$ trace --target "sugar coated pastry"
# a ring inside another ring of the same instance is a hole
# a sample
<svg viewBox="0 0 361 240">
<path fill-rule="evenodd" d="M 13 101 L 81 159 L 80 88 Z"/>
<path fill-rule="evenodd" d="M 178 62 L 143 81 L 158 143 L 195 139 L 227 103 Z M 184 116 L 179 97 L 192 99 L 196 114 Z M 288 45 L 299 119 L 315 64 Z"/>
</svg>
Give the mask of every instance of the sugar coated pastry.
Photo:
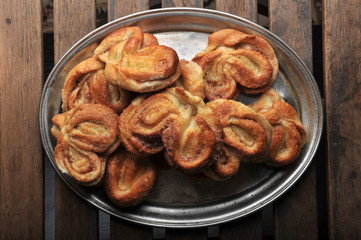
<svg viewBox="0 0 361 240">
<path fill-rule="evenodd" d="M 61 172 L 67 174 L 80 184 L 86 186 L 102 186 L 109 200 L 118 207 L 131 207 L 141 204 L 149 195 L 156 181 L 157 171 L 161 170 L 178 169 L 195 181 L 213 180 L 222 181 L 229 179 L 237 173 L 241 164 L 246 162 L 266 164 L 277 167 L 287 165 L 296 159 L 306 141 L 306 132 L 295 109 L 281 98 L 280 94 L 271 88 L 279 72 L 278 60 L 271 46 L 263 38 L 232 29 L 224 29 L 210 34 L 206 48 L 191 60 L 179 59 L 176 51 L 168 46 L 160 45 L 155 35 L 143 32 L 141 28 L 136 26 L 129 26 L 114 31 L 99 42 L 92 44 L 89 52 L 91 56 L 79 63 L 68 72 L 62 91 L 62 112 L 52 118 L 53 126 L 50 131 L 57 140 L 54 155 L 56 165 Z M 253 106 L 247 106 L 235 100 L 242 94 L 254 94 L 262 94 Z"/>
</svg>

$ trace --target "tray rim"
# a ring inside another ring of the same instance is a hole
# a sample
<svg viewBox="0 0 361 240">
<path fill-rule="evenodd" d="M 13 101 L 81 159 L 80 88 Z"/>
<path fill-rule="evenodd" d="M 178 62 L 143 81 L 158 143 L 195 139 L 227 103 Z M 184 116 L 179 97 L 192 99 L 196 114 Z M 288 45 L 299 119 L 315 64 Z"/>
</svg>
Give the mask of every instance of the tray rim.
<svg viewBox="0 0 361 240">
<path fill-rule="evenodd" d="M 292 187 L 299 179 L 310 165 L 318 148 L 321 139 L 323 126 L 323 107 L 320 92 L 315 80 L 308 68 L 296 52 L 281 39 L 270 31 L 248 20 L 241 17 L 220 11 L 200 8 L 178 7 L 172 8 L 163 8 L 143 11 L 128 15 L 114 20 L 100 27 L 95 29 L 86 35 L 73 45 L 59 60 L 55 65 L 49 75 L 44 85 L 40 101 L 39 114 L 39 128 L 41 136 L 43 149 L 44 149 L 51 164 L 57 173 L 66 184 L 80 197 L 98 209 L 118 218 L 130 221 L 136 223 L 155 227 L 174 228 L 186 228 L 205 227 L 227 222 L 244 217 L 252 213 L 273 202 L 280 197 Z M 51 80 L 57 79 L 53 76 L 66 65 L 68 56 L 78 49 L 82 49 L 93 35 L 109 31 L 109 29 L 115 29 L 118 24 L 125 25 L 127 21 L 130 21 L 135 18 L 155 14 L 171 13 L 172 12 L 183 13 L 187 14 L 192 13 L 215 15 L 222 17 L 234 19 L 236 21 L 240 21 L 256 29 L 261 32 L 266 33 L 271 37 L 277 40 L 277 43 L 282 45 L 287 55 L 294 55 L 296 64 L 300 66 L 310 81 L 309 83 L 312 85 L 319 109 L 319 126 L 314 145 L 309 153 L 308 161 L 303 164 L 298 168 L 297 175 L 292 177 L 292 181 L 289 181 L 285 184 L 281 184 L 281 190 L 277 190 L 277 194 L 273 194 L 271 198 L 264 199 L 247 211 L 241 214 L 237 213 L 220 219 L 212 219 L 208 221 L 186 223 L 182 222 L 156 222 L 138 218 L 128 214 L 120 215 L 113 212 L 98 204 L 78 190 L 70 183 L 65 175 L 61 173 L 52 160 L 53 156 L 52 151 L 46 147 L 46 139 L 45 138 L 48 124 L 44 125 L 42 117 L 45 107 L 43 103 L 47 96 L 47 86 L 51 86 Z"/>
</svg>

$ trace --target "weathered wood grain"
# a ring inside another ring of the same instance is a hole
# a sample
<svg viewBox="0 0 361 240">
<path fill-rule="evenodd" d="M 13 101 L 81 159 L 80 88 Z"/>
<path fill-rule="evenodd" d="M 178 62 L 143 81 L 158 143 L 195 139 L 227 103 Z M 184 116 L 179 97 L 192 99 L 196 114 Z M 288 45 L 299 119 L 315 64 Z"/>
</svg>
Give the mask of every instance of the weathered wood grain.
<svg viewBox="0 0 361 240">
<path fill-rule="evenodd" d="M 274 203 L 275 239 L 317 239 L 318 235 L 317 216 L 316 170 L 315 159 L 305 174 L 286 194 Z M 312 31 L 311 8 L 311 1 L 305 0 L 272 0 L 269 7 L 270 29 L 272 31 L 292 47 L 300 56 L 309 68 L 312 70 Z"/>
<path fill-rule="evenodd" d="M 328 185 L 329 239 L 361 239 L 360 217 L 361 213 L 361 144 L 360 140 L 361 132 L 361 123 L 360 119 L 361 113 L 361 69 L 360 65 L 361 55 L 361 6 L 359 1 L 335 1 L 325 0 L 323 8 L 323 39 L 324 61 L 324 79 L 327 120 L 328 174 Z"/>
<path fill-rule="evenodd" d="M 98 239 L 99 232 L 98 229 L 98 210 L 90 205 L 80 198 L 58 177 L 56 177 L 56 209 L 55 214 L 56 218 L 55 227 L 55 234 L 56 239 Z M 96 13 L 94 0 L 59 0 L 54 2 L 54 56 L 56 63 L 64 53 L 77 41 L 96 27 Z"/>
<path fill-rule="evenodd" d="M 216 8 L 217 10 L 225 12 L 239 16 L 247 19 L 254 22 L 257 22 L 257 0 L 215 0 Z"/>
<path fill-rule="evenodd" d="M 0 2 L 0 80 L 0 214 L 0 239 L 44 239 L 43 226 L 44 222 L 43 195 L 43 163 L 40 136 L 38 129 L 38 111 L 43 81 L 42 38 L 42 24 L 41 1 L 31 1 L 21 0 L 17 1 L 5 0 Z"/>
<path fill-rule="evenodd" d="M 140 225 L 128 222 L 124 220 L 120 220 L 114 217 L 111 217 L 111 223 L 110 227 L 111 231 L 110 233 L 111 239 L 116 240 L 116 239 L 129 240 L 151 240 L 152 238 L 152 228 L 150 227 Z"/>
<path fill-rule="evenodd" d="M 220 240 L 250 240 L 263 239 L 262 218 L 262 211 L 258 211 L 247 217 L 236 221 L 224 224 L 220 226 Z"/>
<path fill-rule="evenodd" d="M 134 13 L 142 11 L 150 9 L 149 8 L 149 0 L 108 0 L 108 19 L 109 21 Z"/>
<path fill-rule="evenodd" d="M 208 234 L 207 228 L 196 228 L 194 229 L 166 229 L 166 240 L 205 240 L 209 238 L 207 236 Z"/>
<path fill-rule="evenodd" d="M 261 212 L 258 212 L 246 217 L 239 220 L 236 220 L 231 223 L 222 225 L 220 227 L 220 239 L 262 239 L 262 216 Z M 245 18 L 254 22 L 258 21 L 257 20 L 257 0 L 223 0 L 215 0 L 216 10 L 227 12 Z M 244 232 L 241 234 L 239 233 Z"/>
<path fill-rule="evenodd" d="M 162 6 L 165 7 L 195 7 L 202 8 L 203 6 L 203 0 L 162 0 Z"/>
</svg>

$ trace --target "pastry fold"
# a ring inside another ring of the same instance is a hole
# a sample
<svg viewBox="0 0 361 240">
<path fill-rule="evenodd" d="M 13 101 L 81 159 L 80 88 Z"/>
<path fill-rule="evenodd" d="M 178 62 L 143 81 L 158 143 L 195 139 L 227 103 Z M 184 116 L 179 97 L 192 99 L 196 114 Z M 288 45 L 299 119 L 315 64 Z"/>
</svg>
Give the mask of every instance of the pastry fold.
<svg viewBox="0 0 361 240">
<path fill-rule="evenodd" d="M 116 206 L 123 207 L 131 207 L 139 204 L 147 197 L 153 186 L 156 179 L 156 167 L 154 163 L 148 159 L 146 159 L 124 151 L 119 150 L 110 156 L 107 166 L 103 184 L 106 194 L 112 203 L 113 202 Z"/>
<path fill-rule="evenodd" d="M 105 64 L 99 60 L 98 56 L 92 56 L 75 66 L 67 75 L 62 92 L 62 99 L 63 103 L 62 108 L 64 112 L 68 111 L 82 104 L 96 104 L 96 103 L 105 105 L 113 109 L 118 114 L 122 112 L 124 108 L 128 106 L 133 98 L 132 93 L 122 88 L 111 85 L 108 83 L 105 77 L 104 70 Z"/>
<path fill-rule="evenodd" d="M 178 55 L 172 48 L 159 44 L 156 38 L 151 34 L 144 34 L 139 27 L 125 27 L 111 34 L 102 41 L 94 53 L 98 55 L 100 60 L 105 63 L 105 75 L 109 83 L 127 90 L 140 93 L 157 91 L 165 88 L 171 85 L 177 80 L 181 73 Z"/>
<path fill-rule="evenodd" d="M 181 88 L 170 88 L 162 92 L 151 96 L 147 98 L 143 97 L 136 98 L 132 103 L 120 116 L 119 124 L 120 128 L 120 139 L 128 151 L 141 155 L 150 155 L 159 152 L 164 148 L 169 164 L 186 172 L 195 172 L 199 170 L 209 162 L 209 158 L 216 142 L 216 137 L 210 125 L 213 124 L 213 118 L 202 99 L 193 95 Z"/>
<path fill-rule="evenodd" d="M 207 106 L 213 110 L 213 113 L 218 121 L 222 131 L 222 135 L 223 147 L 212 156 L 214 159 L 212 167 L 203 172 L 208 176 L 217 180 L 221 180 L 229 178 L 237 172 L 240 164 L 240 162 L 262 162 L 267 153 L 271 141 L 272 135 L 272 127 L 266 118 L 252 110 L 251 108 L 239 102 L 231 100 L 219 99 L 207 103 Z"/>
<path fill-rule="evenodd" d="M 303 126 L 295 109 L 289 104 L 284 101 L 279 94 L 272 88 L 261 95 L 260 99 L 256 102 L 252 108 L 257 112 L 265 117 L 272 125 L 272 140 L 270 145 L 267 163 L 273 166 L 282 166 L 290 163 L 296 159 L 306 141 L 307 135 L 304 126 Z"/>
<path fill-rule="evenodd" d="M 207 99 L 212 100 L 221 98 L 228 99 L 234 99 L 234 96 L 237 92 L 237 84 L 242 92 L 249 94 L 253 94 L 266 91 L 272 85 L 276 78 L 278 73 L 278 60 L 271 46 L 263 38 L 253 35 L 249 35 L 233 29 L 225 29 L 213 33 L 209 36 L 208 45 L 204 51 L 196 55 L 193 60 L 201 66 L 204 73 L 204 79 L 206 83 L 206 95 Z"/>
<path fill-rule="evenodd" d="M 192 94 L 192 95 L 197 96 L 203 99 L 204 101 L 205 97 L 205 83 L 203 79 L 203 72 L 201 67 L 196 63 L 192 61 L 188 61 L 184 59 L 181 59 L 180 62 L 181 70 L 181 74 L 179 78 L 176 82 L 175 81 L 174 87 L 179 87 L 184 89 Z"/>
<path fill-rule="evenodd" d="M 118 115 L 112 109 L 100 104 L 83 104 L 67 112 L 54 116 L 52 120 L 54 124 L 51 130 L 52 134 L 57 138 L 57 142 L 54 155 L 56 164 L 61 171 L 69 175 L 82 185 L 92 186 L 98 184 L 103 177 L 107 157 L 119 146 L 118 135 Z"/>
</svg>

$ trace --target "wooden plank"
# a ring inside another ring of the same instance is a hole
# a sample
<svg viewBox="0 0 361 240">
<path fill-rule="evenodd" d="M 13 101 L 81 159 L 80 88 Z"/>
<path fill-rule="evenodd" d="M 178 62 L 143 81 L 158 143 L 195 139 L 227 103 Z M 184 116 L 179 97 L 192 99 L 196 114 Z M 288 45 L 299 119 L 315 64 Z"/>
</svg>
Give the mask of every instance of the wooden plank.
<svg viewBox="0 0 361 240">
<path fill-rule="evenodd" d="M 360 142 L 361 126 L 360 118 L 361 114 L 361 70 L 360 66 L 361 52 L 361 7 L 359 1 L 337 1 L 325 0 L 323 7 L 323 25 L 324 77 L 326 108 L 328 160 L 328 179 L 329 239 L 361 239 L 360 217 L 361 213 L 361 176 L 360 172 L 361 166 L 361 146 Z"/>
<path fill-rule="evenodd" d="M 111 223 L 110 227 L 111 231 L 110 236 L 111 234 L 111 239 L 134 240 L 148 240 L 152 239 L 152 228 L 132 223 L 122 220 L 117 219 L 113 217 L 111 217 Z"/>
<path fill-rule="evenodd" d="M 108 18 L 110 21 L 127 15 L 141 11 L 148 10 L 149 8 L 149 0 L 135 0 L 131 1 L 123 0 L 108 0 Z"/>
<path fill-rule="evenodd" d="M 263 237 L 262 232 L 263 234 L 262 227 L 262 222 L 259 221 L 262 219 L 262 213 L 263 212 L 259 211 L 255 213 L 254 213 L 248 217 L 236 221 L 221 225 L 220 230 L 220 240 L 241 240 L 262 239 Z"/>
<path fill-rule="evenodd" d="M 260 211 L 251 215 L 241 219 L 234 221 L 230 223 L 221 225 L 220 228 L 220 239 L 262 239 L 262 215 Z M 217 10 L 230 13 L 250 20 L 256 23 L 257 19 L 257 0 L 215 0 L 216 7 L 216 11 Z"/>
<path fill-rule="evenodd" d="M 317 205 L 316 182 L 316 167 L 315 160 L 302 178 L 281 198 L 274 203 L 275 239 L 317 239 L 318 235 L 317 218 Z M 269 6 L 270 30 L 276 34 L 293 48 L 300 56 L 311 70 L 312 68 L 312 31 L 311 8 L 311 1 L 305 0 L 271 0 Z"/>
<path fill-rule="evenodd" d="M 44 234 L 43 183 L 43 164 L 41 142 L 38 127 L 38 121 L 39 101 L 41 94 L 43 79 L 42 44 L 42 22 L 41 1 L 11 0 L 2 0 L 0 4 L 0 39 L 1 43 L 0 52 L 0 160 L 0 239 L 44 239 Z"/>
<path fill-rule="evenodd" d="M 56 177 L 56 206 L 55 217 L 56 215 L 55 231 L 56 239 L 98 239 L 98 210 L 90 205 L 80 198 L 58 177 Z M 54 56 L 56 63 L 64 53 L 77 41 L 96 27 L 96 12 L 94 0 L 59 0 L 54 2 Z"/>
<path fill-rule="evenodd" d="M 166 240 L 204 240 L 208 239 L 207 235 L 208 233 L 207 228 L 197 228 L 193 229 L 166 229 Z"/>
<path fill-rule="evenodd" d="M 203 6 L 203 0 L 162 0 L 162 6 L 166 8 L 167 7 L 195 7 L 202 8 Z"/>
<path fill-rule="evenodd" d="M 110 219 L 110 233 L 111 239 L 126 239 L 133 240 L 139 239 L 143 240 L 152 239 L 152 228 L 144 226 L 131 223 L 124 220 L 121 220 L 115 217 L 111 216 Z M 108 20 L 110 21 L 130 14 L 150 9 L 149 8 L 149 0 L 108 0 Z"/>
<path fill-rule="evenodd" d="M 225 12 L 239 16 L 247 19 L 254 22 L 257 22 L 257 0 L 215 0 L 216 8 L 217 10 Z"/>
</svg>

